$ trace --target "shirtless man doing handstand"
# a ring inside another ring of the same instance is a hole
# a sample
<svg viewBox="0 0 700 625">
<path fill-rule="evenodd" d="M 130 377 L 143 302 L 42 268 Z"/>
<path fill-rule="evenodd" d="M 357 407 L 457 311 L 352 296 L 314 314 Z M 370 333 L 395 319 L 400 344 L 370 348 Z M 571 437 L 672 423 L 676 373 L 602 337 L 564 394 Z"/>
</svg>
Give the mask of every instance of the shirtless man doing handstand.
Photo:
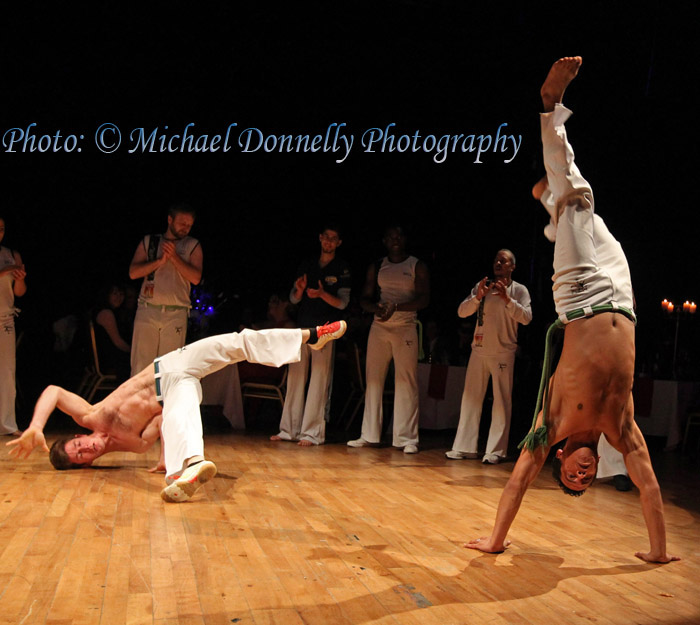
<svg viewBox="0 0 700 625">
<path fill-rule="evenodd" d="M 202 397 L 200 379 L 230 364 L 244 360 L 276 367 L 299 360 L 301 345 L 308 342 L 312 349 L 320 349 L 330 340 L 338 339 L 346 330 L 345 322 L 341 321 L 310 329 L 280 329 L 256 331 L 249 330 L 206 338 L 158 358 L 139 373 L 121 385 L 103 400 L 93 406 L 77 395 L 56 386 L 47 386 L 37 402 L 31 423 L 19 439 L 9 442 L 11 457 L 27 458 L 36 446 L 50 453 L 50 460 L 57 469 L 78 468 L 89 465 L 100 456 L 113 451 L 146 453 L 161 436 L 161 457 L 157 469 L 166 469 L 166 485 L 160 496 L 169 503 L 189 500 L 197 489 L 216 474 L 216 465 L 204 458 L 201 416 L 199 406 Z M 82 427 L 92 430 L 92 434 L 56 441 L 49 451 L 43 432 L 48 419 L 56 407 L 70 416 Z"/>
<path fill-rule="evenodd" d="M 566 439 L 564 447 L 556 452 L 554 472 L 563 489 L 571 495 L 581 495 L 595 478 L 598 460 L 596 445 L 601 433 L 623 455 L 630 477 L 639 489 L 642 509 L 650 540 L 650 551 L 634 554 L 644 561 L 664 563 L 680 558 L 667 554 L 662 498 L 643 436 L 634 420 L 632 390 L 635 356 L 633 298 L 629 269 L 622 249 L 595 211 L 592 190 L 575 165 L 573 151 L 568 142 L 564 123 L 572 113 L 561 104 L 565 89 L 577 74 L 582 61 L 581 57 L 565 57 L 554 63 L 541 89 L 544 112 L 540 117 L 546 177 L 534 186 L 533 195 L 544 203 L 552 219 L 544 233 L 555 242 L 553 288 L 557 313 L 564 326 L 564 344 L 557 368 L 549 382 L 549 412 L 542 444 L 523 449 L 500 499 L 492 535 L 472 540 L 465 546 L 489 553 L 502 552 L 510 543 L 506 537 L 526 491 L 541 469 L 553 444 Z M 544 424 L 541 411 L 534 429 Z"/>
</svg>

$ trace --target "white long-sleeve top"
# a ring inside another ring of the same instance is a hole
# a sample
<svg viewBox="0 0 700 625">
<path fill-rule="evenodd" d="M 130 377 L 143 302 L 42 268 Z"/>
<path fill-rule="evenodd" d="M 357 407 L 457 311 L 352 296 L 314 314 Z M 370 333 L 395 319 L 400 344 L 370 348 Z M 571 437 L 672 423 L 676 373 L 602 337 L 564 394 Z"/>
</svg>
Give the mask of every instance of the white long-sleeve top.
<svg viewBox="0 0 700 625">
<path fill-rule="evenodd" d="M 501 298 L 489 290 L 483 300 L 483 308 L 482 325 L 477 322 L 471 347 L 473 351 L 483 356 L 493 356 L 504 353 L 514 352 L 517 348 L 517 340 L 518 324 L 528 325 L 532 319 L 531 301 L 528 289 L 522 284 L 512 281 L 506 290 L 510 300 L 507 305 Z M 476 297 L 478 286 L 478 282 L 469 295 L 459 306 L 457 314 L 461 317 L 467 317 L 479 311 L 480 303 Z"/>
</svg>

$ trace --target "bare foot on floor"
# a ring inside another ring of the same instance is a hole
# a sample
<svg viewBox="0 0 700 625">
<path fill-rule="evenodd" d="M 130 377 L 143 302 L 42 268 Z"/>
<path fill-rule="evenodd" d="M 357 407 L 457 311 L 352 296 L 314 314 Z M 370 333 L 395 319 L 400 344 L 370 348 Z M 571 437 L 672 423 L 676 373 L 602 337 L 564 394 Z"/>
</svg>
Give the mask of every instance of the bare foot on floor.
<svg viewBox="0 0 700 625">
<path fill-rule="evenodd" d="M 313 446 L 313 444 L 311 441 L 305 440 L 300 440 L 298 443 L 299 446 L 306 447 Z"/>
<path fill-rule="evenodd" d="M 282 441 L 283 439 L 278 435 L 272 435 L 274 436 L 270 436 L 269 440 L 272 441 Z"/>
<path fill-rule="evenodd" d="M 541 88 L 541 96 L 545 112 L 549 112 L 553 110 L 556 103 L 561 103 L 563 98 L 563 94 L 570 83 L 577 74 L 582 63 L 582 59 L 579 55 L 574 57 L 564 57 L 555 62 L 551 68 Z"/>
</svg>

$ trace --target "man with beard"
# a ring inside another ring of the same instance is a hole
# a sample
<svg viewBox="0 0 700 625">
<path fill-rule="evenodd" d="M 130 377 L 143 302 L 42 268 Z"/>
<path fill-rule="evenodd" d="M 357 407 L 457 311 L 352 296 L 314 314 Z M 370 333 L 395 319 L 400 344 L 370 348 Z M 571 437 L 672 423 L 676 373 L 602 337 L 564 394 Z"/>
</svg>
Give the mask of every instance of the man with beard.
<svg viewBox="0 0 700 625">
<path fill-rule="evenodd" d="M 135 375 L 156 358 L 185 345 L 188 316 L 190 305 L 190 285 L 200 283 L 203 263 L 202 249 L 198 240 L 188 236 L 195 219 L 195 211 L 186 204 L 175 204 L 169 210 L 166 232 L 162 235 L 146 235 L 136 249 L 129 268 L 129 275 L 132 280 L 143 278 L 134 325 L 131 347 L 131 375 Z"/>
</svg>

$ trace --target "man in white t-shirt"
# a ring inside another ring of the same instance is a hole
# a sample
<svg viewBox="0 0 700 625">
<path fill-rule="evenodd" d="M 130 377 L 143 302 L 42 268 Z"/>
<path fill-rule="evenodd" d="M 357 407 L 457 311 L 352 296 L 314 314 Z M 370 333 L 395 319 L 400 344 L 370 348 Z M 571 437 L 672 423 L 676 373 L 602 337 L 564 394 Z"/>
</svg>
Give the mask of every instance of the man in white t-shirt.
<svg viewBox="0 0 700 625">
<path fill-rule="evenodd" d="M 346 444 L 351 447 L 362 447 L 380 442 L 383 416 L 383 389 L 390 363 L 393 358 L 395 375 L 394 412 L 392 445 L 409 454 L 418 453 L 419 405 L 417 370 L 419 347 L 416 325 L 418 311 L 428 306 L 430 294 L 429 272 L 424 262 L 406 252 L 407 238 L 403 227 L 396 225 L 386 228 L 383 240 L 388 255 L 369 267 L 361 296 L 361 305 L 365 311 L 374 314 L 367 347 L 365 407 L 364 411 L 361 437 Z"/>
</svg>

